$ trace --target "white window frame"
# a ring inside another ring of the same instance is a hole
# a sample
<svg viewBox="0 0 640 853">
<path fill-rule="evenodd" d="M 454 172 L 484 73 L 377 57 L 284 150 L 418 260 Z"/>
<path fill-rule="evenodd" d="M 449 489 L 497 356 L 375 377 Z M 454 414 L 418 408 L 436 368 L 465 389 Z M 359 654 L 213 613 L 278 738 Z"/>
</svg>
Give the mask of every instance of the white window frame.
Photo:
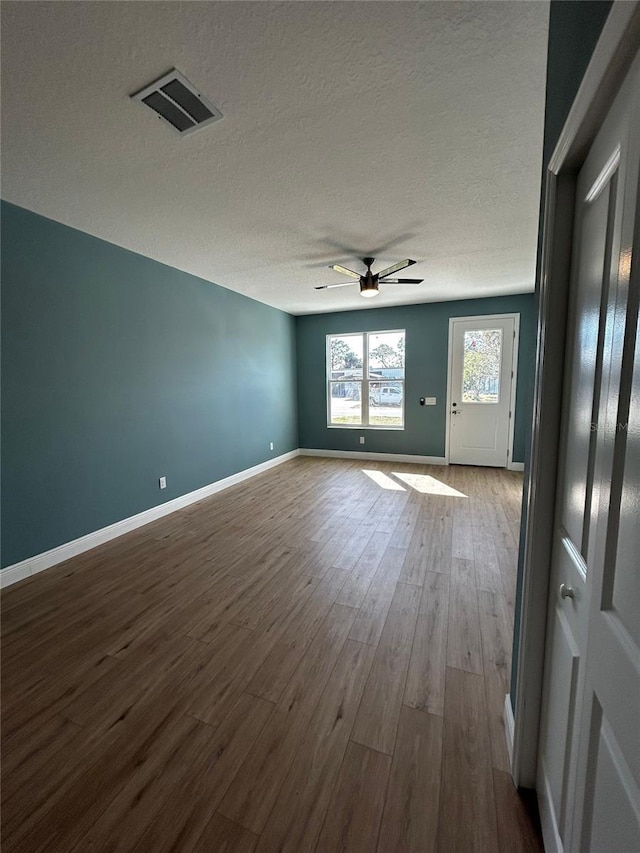
<svg viewBox="0 0 640 853">
<path fill-rule="evenodd" d="M 386 430 L 401 431 L 405 429 L 405 402 L 406 356 L 406 329 L 386 329 L 382 330 L 349 332 L 337 332 L 326 335 L 325 378 L 325 384 L 327 415 L 327 428 L 334 429 L 351 429 Z M 399 379 L 369 379 L 369 339 L 371 335 L 400 334 L 404 335 L 405 345 L 405 362 L 403 368 L 403 377 Z M 369 386 L 371 382 L 393 383 L 402 387 L 402 423 L 398 425 L 387 425 L 369 424 Z M 331 339 L 349 336 L 360 336 L 363 340 L 363 356 L 362 379 L 331 380 Z M 340 424 L 331 422 L 331 385 L 340 381 L 360 383 L 361 413 L 362 422 L 358 424 Z"/>
</svg>

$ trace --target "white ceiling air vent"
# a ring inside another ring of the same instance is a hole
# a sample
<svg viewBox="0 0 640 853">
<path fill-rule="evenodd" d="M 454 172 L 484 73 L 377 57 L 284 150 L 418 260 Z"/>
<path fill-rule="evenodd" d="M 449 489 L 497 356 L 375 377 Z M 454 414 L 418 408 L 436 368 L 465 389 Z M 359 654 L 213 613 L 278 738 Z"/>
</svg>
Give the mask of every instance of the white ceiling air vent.
<svg viewBox="0 0 640 853">
<path fill-rule="evenodd" d="M 132 99 L 140 101 L 151 109 L 182 136 L 188 134 L 222 118 L 222 113 L 202 96 L 188 79 L 178 71 L 174 69 L 136 93 L 131 95 Z"/>
</svg>

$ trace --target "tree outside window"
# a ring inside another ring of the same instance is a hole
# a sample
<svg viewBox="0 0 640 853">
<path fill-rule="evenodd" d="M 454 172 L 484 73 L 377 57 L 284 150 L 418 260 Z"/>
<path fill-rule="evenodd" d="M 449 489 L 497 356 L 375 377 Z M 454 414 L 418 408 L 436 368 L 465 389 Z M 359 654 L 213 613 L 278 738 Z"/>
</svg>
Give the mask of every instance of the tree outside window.
<svg viewBox="0 0 640 853">
<path fill-rule="evenodd" d="M 502 329 L 484 330 L 465 331 L 463 349 L 463 377 L 462 402 L 498 403 L 499 399 L 499 392 L 502 338 Z"/>
</svg>

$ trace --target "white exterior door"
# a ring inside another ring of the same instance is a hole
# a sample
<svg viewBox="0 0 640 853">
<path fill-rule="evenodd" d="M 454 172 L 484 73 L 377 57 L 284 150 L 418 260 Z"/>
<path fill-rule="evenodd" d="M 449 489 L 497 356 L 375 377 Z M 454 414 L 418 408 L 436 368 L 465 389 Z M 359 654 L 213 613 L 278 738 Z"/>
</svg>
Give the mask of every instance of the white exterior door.
<svg viewBox="0 0 640 853">
<path fill-rule="evenodd" d="M 512 400 L 512 380 L 515 373 L 514 354 L 514 341 L 516 334 L 516 316 L 497 315 L 465 318 L 451 318 L 450 323 L 449 391 L 449 463 L 501 467 L 507 467 L 511 432 Z"/>
<path fill-rule="evenodd" d="M 574 853 L 629 853 L 640 850 L 640 344 L 638 337 L 638 308 L 640 281 L 637 213 L 640 148 L 640 67 L 637 59 L 597 136 L 578 176 L 561 437 L 557 490 L 537 786 L 546 850 Z"/>
</svg>

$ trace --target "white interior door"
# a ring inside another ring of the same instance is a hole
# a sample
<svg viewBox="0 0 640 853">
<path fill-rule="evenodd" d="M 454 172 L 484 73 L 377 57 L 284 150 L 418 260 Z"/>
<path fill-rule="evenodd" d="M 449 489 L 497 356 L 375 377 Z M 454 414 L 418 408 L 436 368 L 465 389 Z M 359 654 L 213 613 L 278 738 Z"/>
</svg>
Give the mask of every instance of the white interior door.
<svg viewBox="0 0 640 853">
<path fill-rule="evenodd" d="M 546 850 L 576 853 L 629 853 L 640 850 L 640 525 L 640 351 L 637 338 L 639 288 L 637 216 L 640 145 L 640 66 L 636 60 L 578 175 L 563 410 L 557 491 L 537 787 Z"/>
<path fill-rule="evenodd" d="M 512 432 L 512 380 L 515 374 L 514 354 L 517 325 L 515 316 L 497 315 L 465 318 L 452 318 L 450 322 L 449 391 L 449 462 L 453 464 L 465 464 L 500 467 L 506 467 L 509 462 L 509 451 Z"/>
</svg>

